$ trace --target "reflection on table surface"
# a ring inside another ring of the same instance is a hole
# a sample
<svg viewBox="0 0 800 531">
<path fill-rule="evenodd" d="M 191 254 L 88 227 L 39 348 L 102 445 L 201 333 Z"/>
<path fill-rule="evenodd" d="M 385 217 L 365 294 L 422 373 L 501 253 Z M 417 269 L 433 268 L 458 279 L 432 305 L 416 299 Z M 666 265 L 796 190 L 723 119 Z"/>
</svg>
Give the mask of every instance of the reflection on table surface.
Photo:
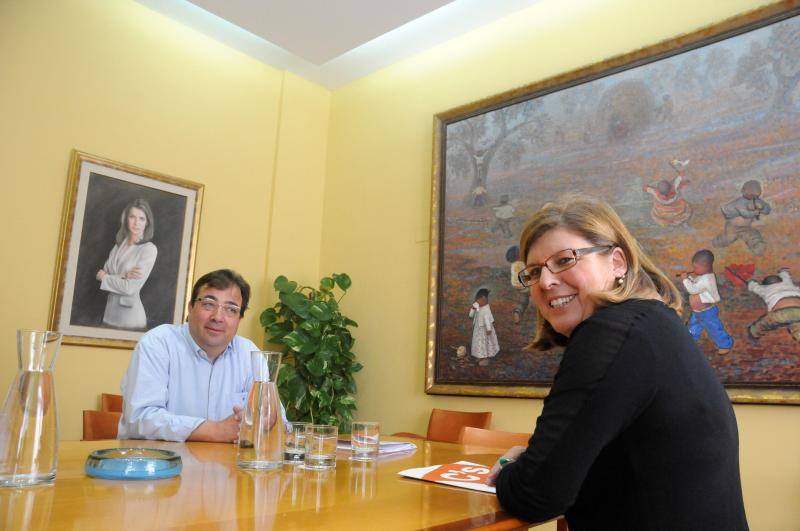
<svg viewBox="0 0 800 531">
<path fill-rule="evenodd" d="M 125 441 L 64 441 L 60 443 L 57 477 L 54 485 L 22 489 L 0 489 L 0 529 L 34 529 L 51 528 L 84 529 L 198 527 L 248 529 L 366 529 L 378 526 L 382 529 L 418 529 L 445 525 L 449 529 L 465 529 L 512 519 L 501 511 L 494 495 L 401 478 L 396 472 L 409 468 L 452 462 L 463 459 L 488 465 L 496 460 L 498 452 L 490 449 L 472 449 L 453 444 L 416 441 L 418 448 L 414 453 L 381 457 L 377 462 L 350 462 L 343 453 L 338 456 L 336 470 L 312 471 L 286 465 L 278 471 L 246 471 L 235 468 L 236 450 L 234 445 L 214 443 L 177 443 L 129 440 Z M 121 481 L 95 479 L 84 475 L 84 465 L 87 455 L 94 450 L 112 447 L 144 447 L 168 449 L 177 452 L 183 460 L 183 473 L 175 478 L 159 480 Z"/>
</svg>

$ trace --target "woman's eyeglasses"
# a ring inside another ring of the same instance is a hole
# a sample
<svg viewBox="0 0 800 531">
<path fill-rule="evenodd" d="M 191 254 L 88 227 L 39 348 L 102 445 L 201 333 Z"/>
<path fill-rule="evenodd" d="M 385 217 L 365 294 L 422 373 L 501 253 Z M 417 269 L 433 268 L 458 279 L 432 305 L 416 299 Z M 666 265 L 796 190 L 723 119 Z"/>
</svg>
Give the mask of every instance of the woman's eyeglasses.
<svg viewBox="0 0 800 531">
<path fill-rule="evenodd" d="M 544 266 L 553 274 L 557 274 L 567 270 L 576 265 L 580 258 L 588 254 L 613 249 L 615 245 L 604 245 L 577 249 L 566 249 L 559 251 L 548 258 L 541 264 L 534 264 L 527 267 L 518 273 L 518 279 L 523 286 L 529 287 L 536 283 L 540 280 Z"/>
</svg>

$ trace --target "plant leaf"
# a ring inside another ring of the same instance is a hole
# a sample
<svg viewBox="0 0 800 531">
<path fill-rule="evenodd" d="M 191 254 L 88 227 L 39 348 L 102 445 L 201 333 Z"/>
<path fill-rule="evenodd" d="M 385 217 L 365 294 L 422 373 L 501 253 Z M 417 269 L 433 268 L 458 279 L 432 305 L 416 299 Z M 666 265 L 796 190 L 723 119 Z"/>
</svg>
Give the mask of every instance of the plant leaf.
<svg viewBox="0 0 800 531">
<path fill-rule="evenodd" d="M 289 309 L 304 319 L 308 317 L 308 311 L 312 303 L 308 298 L 299 293 L 285 293 L 283 292 L 278 296 L 282 303 L 289 307 Z"/>
<path fill-rule="evenodd" d="M 323 291 L 330 291 L 335 287 L 335 283 L 333 279 L 329 277 L 325 277 L 321 279 L 320 284 L 320 289 Z"/>
<path fill-rule="evenodd" d="M 321 301 L 312 303 L 309 309 L 309 314 L 320 321 L 325 322 L 330 320 L 332 316 L 332 313 L 326 303 Z"/>
<path fill-rule="evenodd" d="M 336 398 L 337 402 L 337 403 L 343 405 L 349 405 L 354 406 L 356 403 L 355 398 L 351 395 L 342 395 Z"/>
<path fill-rule="evenodd" d="M 339 288 L 345 291 L 350 288 L 352 282 L 349 276 L 345 272 L 340 274 L 334 274 L 333 276 L 335 281 Z"/>
<path fill-rule="evenodd" d="M 274 284 L 274 288 L 281 293 L 291 293 L 295 291 L 297 287 L 297 283 L 293 281 L 289 281 L 285 276 L 281 275 L 275 279 Z"/>
<path fill-rule="evenodd" d="M 273 308 L 268 308 L 264 310 L 260 316 L 260 322 L 262 327 L 266 328 L 271 325 L 277 320 L 278 316 L 276 310 Z"/>
<path fill-rule="evenodd" d="M 306 332 L 313 337 L 320 337 L 322 330 L 322 325 L 319 320 L 315 319 L 304 320 L 300 325 L 299 328 Z"/>
<path fill-rule="evenodd" d="M 306 367 L 311 374 L 317 377 L 321 377 L 324 372 L 327 365 L 326 361 L 317 357 L 315 357 L 305 364 Z"/>
<path fill-rule="evenodd" d="M 287 334 L 283 337 L 281 341 L 294 351 L 303 352 L 308 346 L 309 342 L 309 338 L 299 330 L 295 330 Z"/>
</svg>

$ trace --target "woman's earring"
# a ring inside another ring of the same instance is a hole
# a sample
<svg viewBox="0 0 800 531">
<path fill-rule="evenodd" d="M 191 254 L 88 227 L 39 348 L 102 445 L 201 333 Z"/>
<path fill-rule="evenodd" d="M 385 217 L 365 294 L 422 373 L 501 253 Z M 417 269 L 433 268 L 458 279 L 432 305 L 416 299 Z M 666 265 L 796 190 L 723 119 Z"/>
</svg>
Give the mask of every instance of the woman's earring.
<svg viewBox="0 0 800 531">
<path fill-rule="evenodd" d="M 625 276 L 624 275 L 622 276 L 617 278 L 617 283 L 620 287 L 623 285 Z"/>
</svg>

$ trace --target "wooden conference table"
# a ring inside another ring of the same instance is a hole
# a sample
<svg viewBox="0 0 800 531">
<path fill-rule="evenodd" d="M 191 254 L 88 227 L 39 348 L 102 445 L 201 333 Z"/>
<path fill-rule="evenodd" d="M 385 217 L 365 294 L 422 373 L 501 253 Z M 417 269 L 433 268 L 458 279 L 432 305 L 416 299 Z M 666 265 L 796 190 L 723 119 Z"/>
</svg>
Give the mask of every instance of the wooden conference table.
<svg viewBox="0 0 800 531">
<path fill-rule="evenodd" d="M 131 440 L 127 441 L 61 441 L 56 481 L 52 486 L 17 489 L 0 489 L 0 529 L 138 529 L 179 528 L 208 529 L 317 529 L 348 530 L 369 529 L 392 530 L 429 529 L 443 531 L 486 527 L 490 529 L 515 529 L 525 525 L 502 511 L 494 495 L 439 485 L 400 477 L 397 472 L 404 469 L 464 460 L 485 464 L 493 464 L 500 452 L 495 450 L 416 440 L 417 449 L 414 453 L 382 457 L 375 463 L 355 463 L 340 454 L 335 471 L 315 472 L 285 465 L 279 472 L 248 472 L 235 468 L 236 447 L 230 444 L 212 443 L 176 443 Z M 119 446 L 162 448 L 180 453 L 183 463 L 182 475 L 171 479 L 135 481 L 101 480 L 85 476 L 84 465 L 87 455 L 94 450 Z"/>
</svg>

